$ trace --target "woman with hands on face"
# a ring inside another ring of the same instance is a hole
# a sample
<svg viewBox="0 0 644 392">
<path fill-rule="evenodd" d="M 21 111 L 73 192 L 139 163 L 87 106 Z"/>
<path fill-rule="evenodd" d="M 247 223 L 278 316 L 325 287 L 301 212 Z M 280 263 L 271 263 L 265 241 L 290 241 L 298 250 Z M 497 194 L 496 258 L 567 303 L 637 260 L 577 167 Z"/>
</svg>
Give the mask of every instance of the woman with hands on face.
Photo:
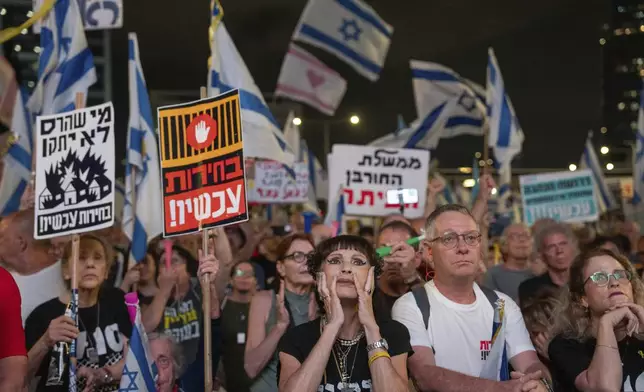
<svg viewBox="0 0 644 392">
<path fill-rule="evenodd" d="M 319 244 L 308 264 L 309 272 L 317 278 L 317 292 L 319 301 L 323 304 L 323 316 L 288 331 L 282 338 L 278 349 L 280 361 L 280 366 L 278 382 L 280 391 L 297 391 L 312 392 L 320 390 L 399 392 L 408 390 L 406 360 L 411 349 L 408 330 L 401 324 L 392 320 L 378 323 L 374 314 L 372 300 L 376 277 L 380 272 L 382 264 L 370 243 L 360 237 L 343 235 L 329 239 Z"/>
<path fill-rule="evenodd" d="M 578 256 L 571 267 L 569 289 L 563 293 L 561 308 L 554 312 L 559 315 L 552 334 L 555 338 L 549 343 L 548 352 L 554 369 L 561 373 L 559 378 L 565 387 L 564 391 L 637 391 L 644 390 L 644 310 L 644 285 L 627 259 L 609 250 L 595 249 Z"/>
</svg>

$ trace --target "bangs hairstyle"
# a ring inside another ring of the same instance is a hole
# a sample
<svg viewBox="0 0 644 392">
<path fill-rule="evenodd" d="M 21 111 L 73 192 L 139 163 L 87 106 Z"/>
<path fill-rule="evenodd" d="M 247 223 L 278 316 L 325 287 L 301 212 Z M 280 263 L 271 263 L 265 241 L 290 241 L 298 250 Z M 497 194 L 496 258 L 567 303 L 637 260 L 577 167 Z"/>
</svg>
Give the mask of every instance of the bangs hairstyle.
<svg viewBox="0 0 644 392">
<path fill-rule="evenodd" d="M 577 256 L 572 265 L 570 271 L 570 280 L 567 288 L 562 289 L 559 308 L 554 311 L 557 316 L 555 325 L 553 327 L 552 336 L 563 333 L 568 338 L 575 339 L 579 341 L 583 341 L 591 337 L 591 316 L 589 310 L 581 305 L 581 300 L 585 295 L 585 286 L 584 271 L 588 264 L 590 259 L 601 256 L 608 256 L 614 259 L 621 265 L 623 269 L 630 272 L 632 276 L 630 283 L 633 291 L 633 302 L 644 307 L 644 284 L 634 268 L 628 259 L 609 250 L 603 249 L 594 249 Z"/>
<path fill-rule="evenodd" d="M 340 249 L 355 250 L 365 255 L 370 265 L 374 267 L 374 277 L 376 278 L 382 273 L 382 259 L 376 253 L 374 248 L 369 241 L 359 236 L 349 235 L 342 235 L 330 238 L 320 243 L 313 254 L 307 261 L 308 271 L 317 280 L 317 274 L 320 270 L 322 264 L 331 253 Z M 318 290 L 314 290 L 316 300 L 320 314 L 324 314 L 324 303 L 319 294 Z M 373 290 L 378 290 L 377 283 Z M 377 307 L 374 301 L 374 312 Z"/>
<path fill-rule="evenodd" d="M 320 243 L 312 255 L 307 261 L 309 273 L 315 278 L 317 278 L 317 274 L 320 270 L 322 264 L 331 253 L 340 249 L 355 250 L 365 255 L 370 265 L 375 267 L 375 277 L 377 278 L 382 271 L 382 259 L 376 253 L 374 248 L 369 241 L 359 236 L 349 235 L 341 235 L 326 240 Z"/>
<path fill-rule="evenodd" d="M 79 258 L 82 249 L 91 241 L 98 242 L 103 248 L 105 256 L 106 268 L 106 272 L 109 273 L 114 262 L 114 256 L 112 248 L 103 238 L 92 234 L 81 234 L 79 240 Z M 64 268 L 68 266 L 72 258 L 72 241 L 70 241 L 65 245 L 61 261 L 61 266 Z M 69 290 L 71 287 L 71 280 L 65 280 L 65 284 Z"/>
<path fill-rule="evenodd" d="M 279 242 L 276 248 L 276 253 L 278 262 L 283 261 L 293 243 L 296 241 L 300 241 L 309 242 L 314 248 L 315 246 L 312 236 L 308 234 L 298 232 L 289 235 Z"/>
</svg>

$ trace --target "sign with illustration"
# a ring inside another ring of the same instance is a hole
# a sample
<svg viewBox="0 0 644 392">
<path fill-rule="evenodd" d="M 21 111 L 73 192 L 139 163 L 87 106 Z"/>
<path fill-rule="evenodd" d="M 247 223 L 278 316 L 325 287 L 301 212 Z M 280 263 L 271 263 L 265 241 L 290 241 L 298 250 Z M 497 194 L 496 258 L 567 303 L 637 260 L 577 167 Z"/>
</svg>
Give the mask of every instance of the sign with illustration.
<svg viewBox="0 0 644 392">
<path fill-rule="evenodd" d="M 164 237 L 186 234 L 213 227 L 223 226 L 248 220 L 241 118 L 240 113 L 239 92 L 235 90 L 218 96 L 184 104 L 160 107 L 158 111 L 158 119 L 160 138 L 159 142 L 164 203 Z"/>
<path fill-rule="evenodd" d="M 38 117 L 36 121 L 36 150 L 37 157 L 35 191 L 35 216 L 34 235 L 35 239 L 44 239 L 58 236 L 81 233 L 111 227 L 114 221 L 115 152 L 114 147 L 114 114 L 112 102 L 101 105 L 59 114 Z"/>
</svg>

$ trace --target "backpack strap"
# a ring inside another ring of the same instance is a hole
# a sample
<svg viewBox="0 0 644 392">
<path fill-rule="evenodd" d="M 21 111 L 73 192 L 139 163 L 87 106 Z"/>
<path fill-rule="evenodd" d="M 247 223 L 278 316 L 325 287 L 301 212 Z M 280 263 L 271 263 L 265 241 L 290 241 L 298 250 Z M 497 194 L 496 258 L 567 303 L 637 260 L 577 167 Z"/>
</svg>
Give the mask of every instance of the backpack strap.
<svg viewBox="0 0 644 392">
<path fill-rule="evenodd" d="M 498 294 L 495 291 L 484 286 L 479 286 L 494 309 L 496 302 L 499 298 Z"/>
<path fill-rule="evenodd" d="M 426 329 L 428 329 L 429 324 L 430 310 L 430 305 L 427 293 L 423 284 L 412 288 L 412 292 L 415 299 L 417 305 L 421 312 L 424 323 Z"/>
</svg>

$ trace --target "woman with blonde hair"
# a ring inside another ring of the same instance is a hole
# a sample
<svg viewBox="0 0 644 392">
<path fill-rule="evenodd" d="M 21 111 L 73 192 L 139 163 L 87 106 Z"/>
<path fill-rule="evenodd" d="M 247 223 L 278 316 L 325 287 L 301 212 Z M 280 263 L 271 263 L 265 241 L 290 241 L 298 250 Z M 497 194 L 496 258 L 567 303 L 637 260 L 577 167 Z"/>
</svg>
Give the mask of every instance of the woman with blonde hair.
<svg viewBox="0 0 644 392">
<path fill-rule="evenodd" d="M 556 309 L 557 320 L 552 332 L 554 337 L 548 348 L 549 356 L 553 366 L 558 370 L 564 391 L 644 391 L 644 385 L 644 306 L 644 285 L 627 259 L 609 250 L 595 249 L 578 256 L 571 267 L 569 287 L 562 293 L 560 309 Z"/>
</svg>

